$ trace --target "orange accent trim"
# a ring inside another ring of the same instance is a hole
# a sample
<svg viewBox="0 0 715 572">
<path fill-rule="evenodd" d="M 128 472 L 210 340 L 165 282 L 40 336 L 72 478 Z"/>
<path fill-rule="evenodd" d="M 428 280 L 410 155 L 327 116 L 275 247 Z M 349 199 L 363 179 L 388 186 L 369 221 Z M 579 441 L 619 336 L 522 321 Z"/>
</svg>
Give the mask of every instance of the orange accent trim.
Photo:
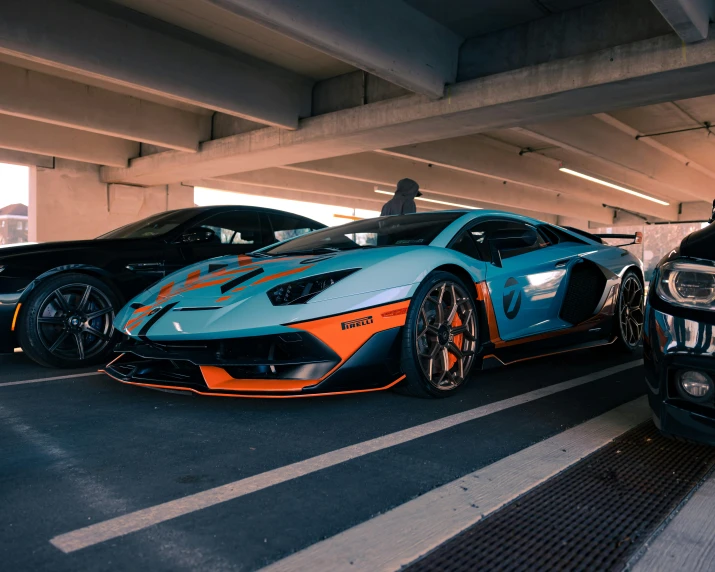
<svg viewBox="0 0 715 572">
<path fill-rule="evenodd" d="M 386 305 L 380 308 L 365 309 L 343 314 L 288 326 L 297 329 L 307 331 L 318 338 L 329 346 L 341 357 L 342 363 L 353 354 L 374 334 L 384 330 L 405 325 L 406 312 L 390 316 L 390 312 L 409 307 L 409 300 Z M 343 329 L 342 324 L 350 321 L 363 319 L 371 317 L 372 321 L 353 328 Z"/>
<path fill-rule="evenodd" d="M 11 327 L 11 331 L 15 331 L 17 321 L 22 304 L 23 303 L 19 303 L 16 307 L 15 313 L 14 313 L 12 322 Z"/>
<path fill-rule="evenodd" d="M 188 388 L 179 388 L 175 387 L 124 381 L 116 377 L 104 370 L 100 370 L 111 378 L 124 384 L 145 387 L 161 389 L 167 389 L 173 391 L 184 391 L 204 396 L 227 397 L 270 399 L 275 399 L 286 398 L 290 399 L 301 398 L 307 398 L 370 392 L 383 391 L 394 387 L 406 377 L 403 375 L 393 382 L 382 388 L 368 389 L 326 393 L 286 395 L 260 395 L 238 394 L 207 393 Z"/>
<path fill-rule="evenodd" d="M 313 265 L 306 265 L 306 266 L 295 268 L 282 272 L 270 275 L 263 277 L 252 283 L 254 285 L 260 284 L 280 278 L 303 272 L 308 269 L 312 268 Z"/>
<path fill-rule="evenodd" d="M 406 314 L 409 308 L 405 307 L 401 308 L 387 312 L 381 314 L 382 318 L 392 317 Z"/>
<path fill-rule="evenodd" d="M 476 283 L 477 293 L 477 300 L 482 302 L 485 306 L 487 322 L 488 322 L 489 336 L 490 341 L 495 344 L 502 343 L 499 332 L 496 317 L 487 283 L 483 282 Z"/>
<path fill-rule="evenodd" d="M 308 386 L 315 385 L 316 380 L 246 379 L 236 379 L 230 376 L 223 368 L 212 366 L 200 366 L 201 372 L 207 385 L 210 389 L 219 389 L 241 391 L 299 391 Z"/>
<path fill-rule="evenodd" d="M 201 271 L 202 270 L 198 269 L 189 273 L 189 274 L 186 280 L 187 285 L 191 283 L 196 281 L 200 277 Z"/>
<path fill-rule="evenodd" d="M 216 302 L 220 302 L 228 300 L 232 297 L 229 296 L 222 296 L 216 300 Z"/>
</svg>

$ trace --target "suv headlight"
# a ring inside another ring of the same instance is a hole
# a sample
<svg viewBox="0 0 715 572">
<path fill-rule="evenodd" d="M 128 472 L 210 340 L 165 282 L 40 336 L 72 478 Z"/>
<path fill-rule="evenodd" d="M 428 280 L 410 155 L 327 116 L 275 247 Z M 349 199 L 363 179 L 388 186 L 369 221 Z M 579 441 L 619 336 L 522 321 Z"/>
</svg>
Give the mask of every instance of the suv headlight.
<svg viewBox="0 0 715 572">
<path fill-rule="evenodd" d="M 268 290 L 267 294 L 271 302 L 275 306 L 306 303 L 310 299 L 322 292 L 337 282 L 359 270 L 360 269 L 351 269 L 347 270 L 339 271 L 314 276 L 280 285 Z"/>
<path fill-rule="evenodd" d="M 663 265 L 660 270 L 660 276 L 657 286 L 657 292 L 660 297 L 669 302 L 676 305 L 693 308 L 711 310 L 715 309 L 715 267 L 692 262 L 674 261 Z"/>
</svg>

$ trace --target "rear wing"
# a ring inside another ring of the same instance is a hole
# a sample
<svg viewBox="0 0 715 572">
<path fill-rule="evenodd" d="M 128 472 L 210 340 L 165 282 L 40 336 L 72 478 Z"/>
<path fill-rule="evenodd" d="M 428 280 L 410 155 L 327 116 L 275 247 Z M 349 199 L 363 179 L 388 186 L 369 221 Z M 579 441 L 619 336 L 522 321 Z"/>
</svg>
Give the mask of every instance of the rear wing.
<svg viewBox="0 0 715 572">
<path fill-rule="evenodd" d="M 631 241 L 623 244 L 615 245 L 613 246 L 626 246 L 636 244 L 641 244 L 643 240 L 643 236 L 642 232 L 637 232 L 633 234 L 613 234 L 609 233 L 605 234 L 595 234 L 571 227 L 563 227 L 573 232 L 591 239 L 602 244 L 606 240 L 615 239 L 628 240 Z M 714 206 L 714 212 L 715 210 L 715 204 Z"/>
</svg>

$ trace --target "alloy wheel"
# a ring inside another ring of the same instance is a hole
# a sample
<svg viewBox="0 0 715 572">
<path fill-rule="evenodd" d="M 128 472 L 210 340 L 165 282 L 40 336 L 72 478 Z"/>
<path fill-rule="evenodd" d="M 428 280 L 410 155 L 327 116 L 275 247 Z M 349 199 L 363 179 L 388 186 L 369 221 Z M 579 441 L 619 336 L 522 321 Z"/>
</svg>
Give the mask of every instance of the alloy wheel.
<svg viewBox="0 0 715 572">
<path fill-rule="evenodd" d="M 462 384 L 470 369 L 473 361 L 477 338 L 477 326 L 475 313 L 468 295 L 459 284 L 449 281 L 443 281 L 436 284 L 424 299 L 418 313 L 416 341 L 418 360 L 423 373 L 431 385 L 439 390 L 452 390 Z"/>
<path fill-rule="evenodd" d="M 644 310 L 643 306 L 644 298 L 643 286 L 635 275 L 629 275 L 625 279 L 621 292 L 619 304 L 619 318 L 622 340 L 631 348 L 635 348 L 638 344 L 640 340 L 643 328 L 644 316 Z"/>
<path fill-rule="evenodd" d="M 111 341 L 114 330 L 113 323 L 115 312 L 111 302 L 101 290 L 88 284 L 77 283 L 61 286 L 46 296 L 40 305 L 36 320 L 39 337 L 46 349 L 53 355 L 59 358 L 80 361 L 92 358 L 104 351 Z"/>
</svg>

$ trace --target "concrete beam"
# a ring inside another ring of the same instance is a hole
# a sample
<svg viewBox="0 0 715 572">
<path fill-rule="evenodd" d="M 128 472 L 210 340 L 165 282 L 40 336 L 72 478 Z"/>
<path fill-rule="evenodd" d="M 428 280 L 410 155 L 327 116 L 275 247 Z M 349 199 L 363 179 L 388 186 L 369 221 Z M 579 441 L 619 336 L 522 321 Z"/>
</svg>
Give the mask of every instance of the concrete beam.
<svg viewBox="0 0 715 572">
<path fill-rule="evenodd" d="M 710 20 L 715 13 L 715 3 L 711 0 L 651 0 L 656 7 L 684 42 L 689 43 L 701 41 L 707 38 Z"/>
<path fill-rule="evenodd" d="M 663 190 L 667 193 L 664 198 L 673 197 L 683 200 L 688 198 L 704 200 L 712 195 L 713 179 L 696 170 L 689 168 L 657 149 L 645 144 L 596 116 L 588 116 L 554 122 L 532 125 L 519 130 L 550 145 L 555 145 L 579 155 L 589 158 L 602 165 L 602 175 L 626 186 L 633 185 L 647 193 L 662 199 L 658 190 Z"/>
<path fill-rule="evenodd" d="M 401 0 L 362 0 L 358 2 L 340 2 L 321 0 L 270 0 L 210 0 L 210 2 L 240 16 L 250 19 L 334 57 L 410 90 L 434 98 L 443 97 L 445 83 L 454 83 L 456 78 L 459 49 L 463 39 Z"/>
<path fill-rule="evenodd" d="M 298 130 L 291 132 L 275 129 L 262 129 L 202 144 L 199 153 L 192 155 L 175 151 L 134 159 L 128 169 L 103 169 L 105 181 L 150 185 L 252 170 L 460 136 L 489 130 L 598 112 L 619 107 L 635 106 L 715 92 L 715 41 L 709 40 L 689 47 L 687 59 L 682 57 L 682 44 L 675 34 L 667 36 L 461 83 L 450 87 L 449 97 L 431 102 L 420 96 L 408 96 L 302 120 Z"/>
<path fill-rule="evenodd" d="M 678 220 L 683 222 L 692 221 L 708 221 L 712 213 L 712 202 L 697 201 L 695 202 L 685 202 L 680 205 L 680 212 Z"/>
<path fill-rule="evenodd" d="M 377 194 L 373 192 L 356 195 L 316 190 L 297 190 L 255 185 L 222 179 L 199 179 L 186 182 L 192 186 L 265 197 L 269 198 L 293 200 L 304 202 L 323 204 L 342 207 L 370 210 L 379 212 L 385 201 Z"/>
<path fill-rule="evenodd" d="M 373 183 L 352 180 L 278 168 L 260 170 L 221 176 L 213 179 L 263 187 L 319 193 L 327 195 L 333 194 L 351 196 L 362 196 L 384 202 L 388 199 L 383 199 L 375 194 Z"/>
<path fill-rule="evenodd" d="M 298 118 L 309 114 L 312 81 L 244 54 L 229 57 L 225 52 L 213 51 L 79 4 L 65 0 L 3 0 L 0 17 L 0 52 L 98 78 L 194 105 L 289 129 L 297 128 Z"/>
<path fill-rule="evenodd" d="M 283 169 L 303 171 L 384 185 L 386 191 L 394 189 L 398 180 L 407 176 L 419 182 L 427 197 L 447 201 L 488 208 L 512 210 L 516 208 L 608 223 L 613 220 L 613 210 L 577 199 L 569 198 L 561 194 L 544 190 L 436 166 L 430 166 L 426 163 L 375 153 L 365 153 L 292 165 Z"/>
<path fill-rule="evenodd" d="M 0 115 L 0 148 L 57 157 L 101 165 L 126 166 L 130 157 L 139 155 L 139 143 L 59 126 L 6 115 Z"/>
<path fill-rule="evenodd" d="M 51 156 L 42 155 L 26 152 L 7 149 L 0 149 L 0 163 L 6 163 L 27 166 L 37 166 L 47 168 L 52 168 L 54 163 L 54 158 Z"/>
<path fill-rule="evenodd" d="M 199 142 L 211 138 L 211 118 L 113 92 L 9 65 L 0 62 L 0 113 L 21 117 L 111 136 L 164 146 L 173 149 L 194 152 L 198 150 Z"/>
<path fill-rule="evenodd" d="M 463 171 L 529 187 L 561 193 L 568 197 L 575 197 L 594 204 L 604 203 L 663 219 L 676 220 L 678 213 L 677 205 L 663 206 L 593 183 L 571 177 L 559 171 L 559 161 L 532 153 L 520 154 L 520 148 L 480 135 L 465 137 L 401 147 L 380 151 L 380 153 L 416 160 L 425 163 Z"/>
</svg>

